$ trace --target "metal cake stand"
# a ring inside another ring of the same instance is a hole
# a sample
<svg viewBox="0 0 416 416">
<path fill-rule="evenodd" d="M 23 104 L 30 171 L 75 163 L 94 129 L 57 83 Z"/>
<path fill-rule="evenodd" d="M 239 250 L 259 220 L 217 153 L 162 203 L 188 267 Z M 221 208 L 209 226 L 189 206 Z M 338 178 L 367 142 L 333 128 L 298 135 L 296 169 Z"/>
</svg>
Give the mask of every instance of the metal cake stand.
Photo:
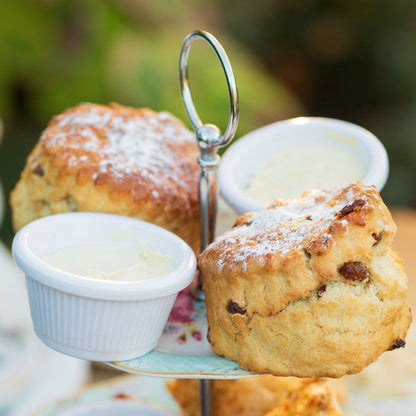
<svg viewBox="0 0 416 416">
<path fill-rule="evenodd" d="M 213 35 L 204 31 L 196 31 L 189 34 L 185 39 L 180 53 L 179 74 L 182 95 L 185 107 L 191 123 L 196 133 L 196 140 L 201 153 L 198 162 L 201 167 L 198 192 L 200 211 L 201 239 L 201 252 L 214 239 L 219 191 L 217 184 L 217 169 L 220 159 L 218 149 L 230 143 L 236 131 L 239 117 L 238 96 L 235 79 L 230 62 L 222 46 Z M 180 294 L 182 302 L 189 306 L 189 314 L 181 318 L 178 322 L 168 323 L 157 347 L 151 352 L 142 357 L 122 362 L 108 363 L 112 366 L 127 372 L 159 377 L 199 378 L 201 416 L 208 416 L 212 415 L 211 400 L 211 379 L 240 378 L 254 376 L 250 372 L 240 369 L 237 363 L 215 355 L 212 351 L 206 338 L 206 323 L 204 297 L 202 289 L 202 276 L 198 275 L 198 284 L 191 294 Z M 202 123 L 194 106 L 188 82 L 188 60 L 191 46 L 196 39 L 202 39 L 211 46 L 220 62 L 225 75 L 229 93 L 230 109 L 228 125 L 223 135 L 215 125 Z"/>
<path fill-rule="evenodd" d="M 220 158 L 217 153 L 218 149 L 227 145 L 232 139 L 237 129 L 239 113 L 237 88 L 232 68 L 226 53 L 217 39 L 208 32 L 197 31 L 190 34 L 185 38 L 180 55 L 180 65 L 179 72 L 182 95 L 187 114 L 196 133 L 197 143 L 202 154 L 198 159 L 201 169 L 199 180 L 199 198 L 201 233 L 201 250 L 202 252 L 215 237 L 215 228 L 219 190 L 217 184 L 217 169 Z M 206 41 L 214 50 L 221 64 L 225 74 L 229 93 L 230 107 L 229 121 L 225 132 L 222 136 L 220 131 L 215 125 L 202 123 L 195 109 L 189 87 L 188 78 L 188 58 L 192 43 L 198 38 Z M 208 416 L 212 414 L 211 403 L 211 383 L 209 379 L 200 379 L 199 384 L 200 404 L 201 416 Z M 204 297 L 201 287 L 202 283 L 201 273 L 198 278 L 198 284 L 195 295 L 199 300 Z"/>
</svg>

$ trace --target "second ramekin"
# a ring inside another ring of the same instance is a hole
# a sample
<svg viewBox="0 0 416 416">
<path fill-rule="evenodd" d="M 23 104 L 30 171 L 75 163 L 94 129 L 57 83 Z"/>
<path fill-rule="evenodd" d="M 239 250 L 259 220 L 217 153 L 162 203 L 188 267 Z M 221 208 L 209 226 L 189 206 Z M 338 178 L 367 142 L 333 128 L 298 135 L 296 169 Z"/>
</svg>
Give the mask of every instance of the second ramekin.
<svg viewBox="0 0 416 416">
<path fill-rule="evenodd" d="M 362 167 L 364 172 L 364 178 L 358 178 L 367 185 L 374 185 L 381 191 L 388 177 L 389 167 L 387 153 L 381 142 L 369 131 L 355 124 L 340 120 L 317 117 L 301 117 L 274 123 L 255 130 L 242 137 L 227 150 L 222 158 L 219 170 L 219 182 L 221 194 L 230 206 L 234 208 L 239 214 L 266 209 L 266 204 L 248 196 L 244 190 L 256 168 L 280 151 L 302 145 L 319 144 L 327 146 L 336 146 L 353 155 Z M 282 179 L 276 177 L 276 181 Z"/>
</svg>

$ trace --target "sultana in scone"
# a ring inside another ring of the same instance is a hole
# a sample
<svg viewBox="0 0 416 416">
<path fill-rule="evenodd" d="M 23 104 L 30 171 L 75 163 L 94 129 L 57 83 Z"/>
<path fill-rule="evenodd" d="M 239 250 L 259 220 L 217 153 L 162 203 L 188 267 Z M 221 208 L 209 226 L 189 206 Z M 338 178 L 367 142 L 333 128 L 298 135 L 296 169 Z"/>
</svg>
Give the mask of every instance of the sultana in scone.
<svg viewBox="0 0 416 416">
<path fill-rule="evenodd" d="M 181 237 L 197 252 L 199 244 L 199 213 L 197 197 L 199 166 L 196 160 L 199 154 L 194 135 L 177 119 L 167 112 L 158 113 L 148 109 L 136 109 L 115 104 L 107 106 L 86 103 L 72 108 L 53 118 L 28 158 L 26 166 L 17 185 L 11 195 L 13 224 L 16 231 L 26 224 L 38 218 L 59 213 L 75 211 L 90 211 L 123 215 L 148 221 L 168 229 Z"/>
<path fill-rule="evenodd" d="M 277 201 L 267 211 L 245 214 L 238 219 L 233 229 L 216 239 L 199 257 L 199 267 L 203 275 L 203 288 L 205 292 L 209 332 L 208 337 L 215 353 L 237 361 L 241 367 L 257 373 L 266 373 L 283 376 L 312 377 L 337 377 L 358 372 L 375 360 L 382 352 L 404 346 L 406 333 L 411 321 L 411 315 L 406 299 L 407 281 L 402 260 L 390 247 L 397 229 L 376 188 L 358 182 L 349 186 L 320 191 L 309 191 L 297 199 Z"/>
</svg>

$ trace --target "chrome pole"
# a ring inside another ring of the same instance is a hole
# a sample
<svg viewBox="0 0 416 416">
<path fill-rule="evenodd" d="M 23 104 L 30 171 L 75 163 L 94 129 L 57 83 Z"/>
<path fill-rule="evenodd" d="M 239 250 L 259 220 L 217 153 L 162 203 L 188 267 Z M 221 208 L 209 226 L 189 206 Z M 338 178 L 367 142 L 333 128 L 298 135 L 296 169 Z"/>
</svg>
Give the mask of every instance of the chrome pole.
<svg viewBox="0 0 416 416">
<path fill-rule="evenodd" d="M 218 149 L 227 145 L 232 139 L 237 128 L 239 113 L 237 87 L 230 62 L 222 46 L 214 36 L 204 31 L 195 31 L 186 36 L 180 53 L 179 74 L 182 96 L 187 114 L 196 133 L 196 140 L 202 155 L 197 159 L 201 167 L 199 179 L 199 199 L 201 234 L 201 252 L 205 249 L 208 244 L 212 242 L 215 236 L 215 228 L 219 191 L 217 183 L 217 169 L 220 158 L 217 154 Z M 220 131 L 215 125 L 202 123 L 196 111 L 189 88 L 188 77 L 188 61 L 191 45 L 197 39 L 201 39 L 207 42 L 215 52 L 222 66 L 228 86 L 230 105 L 230 112 L 229 121 L 225 132 L 222 136 Z M 199 383 L 200 403 L 201 416 L 212 416 L 211 384 L 209 379 L 201 379 Z M 202 277 L 199 273 L 198 284 L 192 294 L 199 299 L 204 299 L 202 288 Z"/>
</svg>

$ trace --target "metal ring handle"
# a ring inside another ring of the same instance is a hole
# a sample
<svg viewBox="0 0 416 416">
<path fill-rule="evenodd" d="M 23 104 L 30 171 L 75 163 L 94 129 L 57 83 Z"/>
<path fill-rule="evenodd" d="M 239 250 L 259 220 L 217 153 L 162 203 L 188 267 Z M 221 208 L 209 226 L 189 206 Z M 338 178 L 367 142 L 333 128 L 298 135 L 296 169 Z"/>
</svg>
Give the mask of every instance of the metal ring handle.
<svg viewBox="0 0 416 416">
<path fill-rule="evenodd" d="M 226 79 L 229 93 L 230 107 L 230 118 L 225 133 L 218 137 L 210 137 L 207 145 L 211 146 L 220 147 L 226 146 L 230 142 L 234 135 L 237 128 L 239 112 L 238 105 L 238 95 L 236 83 L 230 62 L 226 53 L 215 37 L 206 31 L 195 31 L 186 36 L 181 51 L 180 55 L 179 74 L 182 96 L 187 113 L 192 125 L 196 132 L 204 126 L 197 113 L 193 103 L 188 81 L 188 59 L 191 46 L 194 41 L 199 38 L 205 40 L 212 48 L 215 52 L 222 66 Z"/>
</svg>

